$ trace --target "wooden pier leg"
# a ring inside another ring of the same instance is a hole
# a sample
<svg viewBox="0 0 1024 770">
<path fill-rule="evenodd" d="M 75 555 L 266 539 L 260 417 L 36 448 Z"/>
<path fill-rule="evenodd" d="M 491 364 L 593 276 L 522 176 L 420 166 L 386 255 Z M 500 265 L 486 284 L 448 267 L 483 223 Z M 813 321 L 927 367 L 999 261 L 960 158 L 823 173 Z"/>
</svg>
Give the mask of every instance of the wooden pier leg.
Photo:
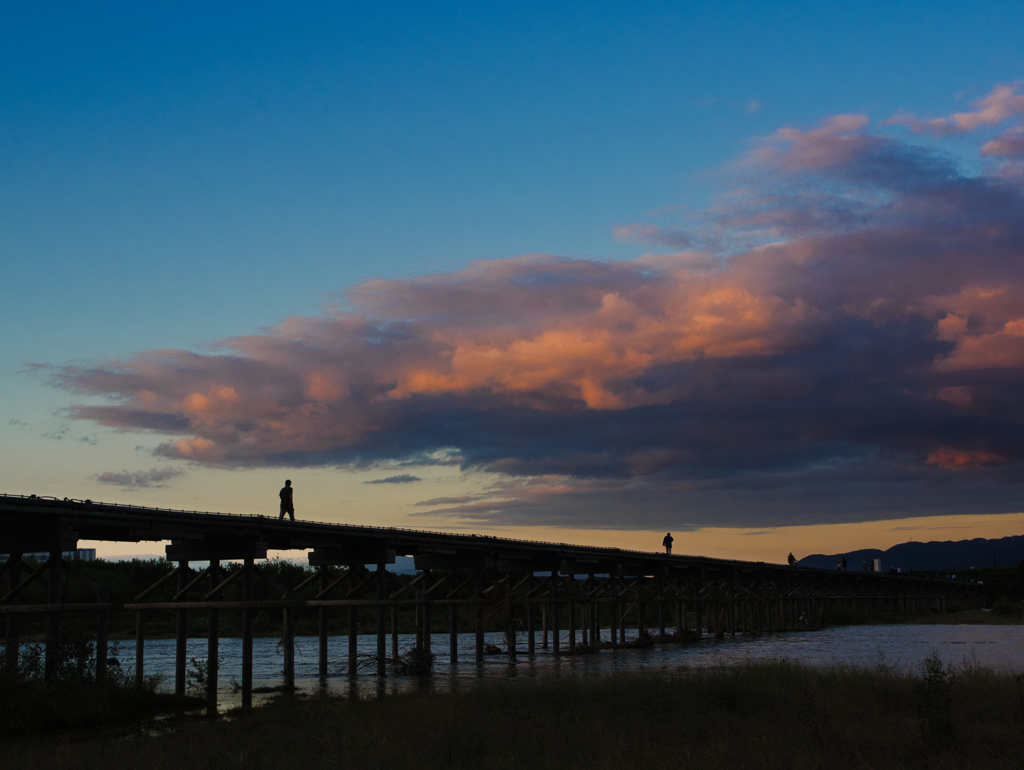
<svg viewBox="0 0 1024 770">
<path fill-rule="evenodd" d="M 657 603 L 657 610 L 660 636 L 661 636 L 663 640 L 666 634 L 666 629 L 664 605 L 664 601 L 659 599 Z"/>
<path fill-rule="evenodd" d="M 475 661 L 478 666 L 482 665 L 484 661 L 484 642 L 483 619 L 483 570 L 478 568 L 476 576 L 474 599 L 475 621 Z"/>
<path fill-rule="evenodd" d="M 524 605 L 527 618 L 527 634 L 528 656 L 532 659 L 536 653 L 535 604 L 531 601 L 527 600 Z M 534 589 L 535 579 L 531 574 L 528 578 L 526 589 L 528 594 Z"/>
<path fill-rule="evenodd" d="M 17 670 L 20 645 L 20 632 L 17 613 L 9 613 L 6 617 L 5 649 L 6 659 L 5 663 L 8 674 L 14 676 Z M 10 567 L 8 573 L 10 581 L 9 585 L 11 589 L 20 584 L 23 553 L 13 553 L 9 555 Z M 19 597 L 14 597 L 11 603 L 20 603 Z"/>
<path fill-rule="evenodd" d="M 283 684 L 286 689 L 294 689 L 295 685 L 294 654 L 294 639 L 295 635 L 294 620 L 294 608 L 288 607 L 283 609 L 282 647 L 283 651 Z M 288 599 L 293 598 L 290 589 L 287 594 Z"/>
<path fill-rule="evenodd" d="M 209 615 L 207 666 L 207 716 L 213 716 L 217 715 L 217 698 L 219 667 L 219 609 L 210 609 Z"/>
<path fill-rule="evenodd" d="M 207 665 L 207 716 L 215 716 L 217 712 L 217 698 L 219 667 L 219 609 L 210 609 L 209 614 Z M 211 560 L 210 564 L 209 585 L 209 591 L 216 587 L 219 568 L 219 560 Z"/>
<path fill-rule="evenodd" d="M 423 638 L 424 648 L 427 653 L 432 653 L 432 637 L 431 628 L 432 604 L 430 600 L 425 598 L 423 608 Z"/>
<path fill-rule="evenodd" d="M 109 612 L 105 610 L 98 612 L 96 650 L 96 679 L 100 684 L 106 680 L 109 654 L 108 649 Z M 97 596 L 97 602 L 104 603 L 109 602 L 109 594 L 105 591 L 100 591 Z"/>
<path fill-rule="evenodd" d="M 242 660 L 241 705 L 243 709 L 249 709 L 252 705 L 253 675 L 253 636 L 254 610 L 250 607 L 242 610 Z M 247 602 L 254 602 L 255 574 L 254 557 L 248 557 L 244 559 L 243 570 L 243 600 Z"/>
<path fill-rule="evenodd" d="M 387 598 L 387 582 L 386 563 L 377 563 L 377 598 L 379 603 L 376 609 L 377 638 L 376 643 L 376 672 L 378 677 L 386 676 L 386 641 L 385 608 L 383 603 Z"/>
<path fill-rule="evenodd" d="M 136 687 L 142 689 L 144 682 L 144 654 L 145 650 L 144 611 L 138 610 L 136 613 L 136 640 L 135 663 L 135 681 Z"/>
<path fill-rule="evenodd" d="M 397 662 L 399 658 L 398 621 L 398 607 L 394 605 L 390 609 L 390 610 L 392 645 L 392 660 Z"/>
<path fill-rule="evenodd" d="M 568 607 L 569 607 L 569 638 L 568 647 L 570 652 L 574 652 L 577 646 L 576 641 L 576 605 L 575 601 L 570 600 Z"/>
<path fill-rule="evenodd" d="M 324 684 L 329 675 L 329 619 L 328 608 L 321 605 L 318 609 L 318 677 Z M 318 579 L 318 595 L 326 589 L 329 583 L 327 573 L 321 568 Z"/>
<path fill-rule="evenodd" d="M 458 605 L 449 605 L 449 661 L 451 667 L 457 665 L 458 659 Z M 452 570 L 449 574 L 447 583 L 448 593 L 450 595 L 456 584 L 456 572 Z"/>
<path fill-rule="evenodd" d="M 56 657 L 59 631 L 60 612 L 47 612 L 46 643 L 44 665 L 44 676 L 47 681 L 52 680 L 56 673 L 57 655 Z M 62 551 L 50 551 L 48 562 L 48 603 L 59 606 L 61 599 Z"/>
<path fill-rule="evenodd" d="M 548 649 L 549 646 L 548 641 L 549 632 L 548 625 L 548 603 L 544 601 L 541 605 L 542 637 L 542 649 Z"/>
<path fill-rule="evenodd" d="M 551 606 L 552 616 L 552 650 L 555 655 L 560 655 L 560 649 L 559 608 L 558 600 L 559 590 L 559 577 L 557 571 L 552 571 L 552 602 Z"/>
<path fill-rule="evenodd" d="M 178 609 L 176 613 L 176 637 L 175 660 L 175 693 L 180 696 L 185 694 L 186 684 L 187 623 L 187 611 Z M 188 583 L 188 561 L 180 561 L 177 585 L 178 592 L 182 591 Z"/>
<path fill-rule="evenodd" d="M 357 607 L 349 604 L 348 608 L 348 676 L 356 676 L 358 661 L 358 628 Z"/>
<path fill-rule="evenodd" d="M 613 600 L 608 603 L 608 634 L 611 638 L 611 644 L 618 644 L 618 604 Z M 612 594 L 614 594 L 614 586 L 612 586 Z"/>
<path fill-rule="evenodd" d="M 591 606 L 589 601 L 580 605 L 580 612 L 581 616 L 580 621 L 580 643 L 584 648 L 588 647 L 589 639 L 592 634 Z"/>
</svg>

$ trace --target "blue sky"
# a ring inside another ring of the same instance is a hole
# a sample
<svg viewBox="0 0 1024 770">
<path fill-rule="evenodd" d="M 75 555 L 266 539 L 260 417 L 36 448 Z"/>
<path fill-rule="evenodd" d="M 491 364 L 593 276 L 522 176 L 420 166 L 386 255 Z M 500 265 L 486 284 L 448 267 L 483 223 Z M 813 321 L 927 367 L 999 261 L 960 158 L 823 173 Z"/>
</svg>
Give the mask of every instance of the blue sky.
<svg viewBox="0 0 1024 770">
<path fill-rule="evenodd" d="M 339 293 L 367 278 L 402 279 L 460 271 L 472 262 L 538 253 L 592 260 L 631 261 L 659 246 L 612 236 L 617 228 L 640 222 L 687 221 L 687 212 L 706 212 L 735 181 L 737 159 L 783 125 L 809 129 L 831 114 L 859 113 L 880 121 L 902 109 L 927 118 L 966 110 L 998 85 L 1024 80 L 1024 6 L 1011 2 L 969 4 L 882 3 L 552 4 L 395 4 L 372 8 L 341 4 L 282 6 L 5 3 L 0 12 L 0 257 L 8 292 L 0 311 L 4 339 L 0 364 L 0 452 L 7 456 L 0 480 L 5 491 L 99 497 L 140 495 L 154 504 L 190 506 L 207 484 L 222 509 L 263 473 L 276 484 L 279 469 L 231 470 L 171 463 L 190 470 L 188 500 L 181 499 L 184 480 L 142 489 L 102 486 L 101 473 L 167 465 L 147 454 L 168 437 L 66 416 L 81 391 L 47 387 L 25 364 L 85 364 L 167 347 L 190 350 L 351 301 Z M 383 499 L 397 511 L 427 498 L 475 495 L 493 476 L 454 475 L 440 465 L 449 494 L 426 495 L 405 484 L 358 487 L 359 513 Z M 973 169 L 980 161 L 970 137 L 941 139 L 944 156 Z M 363 474 L 317 465 L 326 487 L 362 484 Z M 933 139 L 917 134 L 905 137 L 906 146 L 932 145 Z M 90 399 L 110 399 L 93 388 Z"/>
</svg>

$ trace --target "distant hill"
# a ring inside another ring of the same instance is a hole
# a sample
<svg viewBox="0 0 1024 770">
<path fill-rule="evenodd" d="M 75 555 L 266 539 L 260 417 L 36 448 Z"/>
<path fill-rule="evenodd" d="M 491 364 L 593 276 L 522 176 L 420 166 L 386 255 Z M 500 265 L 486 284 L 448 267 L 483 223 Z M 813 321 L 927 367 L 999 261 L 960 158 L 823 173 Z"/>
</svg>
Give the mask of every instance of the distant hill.
<svg viewBox="0 0 1024 770">
<path fill-rule="evenodd" d="M 1013 567 L 1024 561 L 1024 535 L 995 539 L 979 538 L 959 541 L 905 542 L 883 551 L 876 549 L 866 549 L 830 555 L 814 554 L 799 560 L 797 565 L 817 568 L 834 569 L 838 561 L 845 556 L 850 570 L 859 570 L 865 560 L 870 564 L 876 558 L 881 558 L 883 571 L 898 565 L 902 570 L 958 569 L 992 567 L 994 553 L 997 567 Z"/>
</svg>

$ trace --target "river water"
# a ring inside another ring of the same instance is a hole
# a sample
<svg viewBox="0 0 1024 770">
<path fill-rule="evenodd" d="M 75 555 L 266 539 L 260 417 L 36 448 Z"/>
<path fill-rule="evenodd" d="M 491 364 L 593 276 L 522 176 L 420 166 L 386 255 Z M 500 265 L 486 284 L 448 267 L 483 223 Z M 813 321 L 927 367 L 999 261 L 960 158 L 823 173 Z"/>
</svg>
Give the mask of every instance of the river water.
<svg viewBox="0 0 1024 770">
<path fill-rule="evenodd" d="M 687 644 L 668 644 L 639 649 L 605 650 L 597 654 L 554 656 L 550 650 L 542 650 L 538 633 L 536 658 L 526 658 L 524 636 L 520 635 L 518 663 L 510 664 L 505 654 L 486 656 L 482 667 L 474 664 L 474 634 L 459 635 L 459 663 L 450 665 L 447 634 L 434 634 L 431 648 L 437 658 L 430 678 L 390 674 L 378 681 L 371 656 L 377 651 L 375 635 L 359 635 L 358 651 L 365 666 L 355 678 L 346 675 L 348 640 L 344 635 L 329 638 L 330 678 L 323 684 L 318 677 L 318 638 L 296 637 L 295 672 L 296 686 L 308 693 L 325 687 L 331 693 L 364 697 L 423 689 L 445 691 L 488 681 L 532 679 L 560 675 L 599 677 L 614 672 L 642 669 L 671 671 L 678 668 L 726 665 L 766 659 L 786 658 L 812 665 L 848 664 L 869 666 L 880 662 L 910 669 L 934 651 L 947 663 L 975 662 L 991 668 L 1024 671 L 1024 625 L 885 625 L 837 627 L 818 631 L 775 633 L 753 638 L 739 636 L 718 641 L 709 636 Z M 238 703 L 237 683 L 241 681 L 241 639 L 221 638 L 219 687 L 223 709 Z M 278 638 L 254 639 L 254 688 L 280 686 L 283 658 Z M 175 641 L 171 640 L 145 640 L 145 674 L 163 674 L 162 690 L 173 688 Z M 206 661 L 207 640 L 189 639 L 187 650 L 188 660 Z M 124 670 L 134 670 L 134 642 L 120 642 L 118 656 Z M 399 635 L 400 651 L 413 648 L 414 635 Z M 504 648 L 502 634 L 485 634 L 485 642 Z M 564 652 L 568 635 L 563 635 Z"/>
</svg>

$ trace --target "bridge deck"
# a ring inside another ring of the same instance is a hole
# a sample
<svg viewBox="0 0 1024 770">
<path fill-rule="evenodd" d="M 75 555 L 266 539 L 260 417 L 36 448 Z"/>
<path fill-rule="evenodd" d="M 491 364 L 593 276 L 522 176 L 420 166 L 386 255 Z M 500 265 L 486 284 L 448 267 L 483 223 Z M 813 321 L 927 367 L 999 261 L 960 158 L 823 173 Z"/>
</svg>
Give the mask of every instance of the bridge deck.
<svg viewBox="0 0 1024 770">
<path fill-rule="evenodd" d="M 0 553 L 71 550 L 77 540 L 118 542 L 169 541 L 196 544 L 195 554 L 223 547 L 227 553 L 234 543 L 264 543 L 271 550 L 316 550 L 372 555 L 383 551 L 413 557 L 425 564 L 465 560 L 467 564 L 519 566 L 509 571 L 549 572 L 553 568 L 567 574 L 580 574 L 617 572 L 621 575 L 653 575 L 696 570 L 799 574 L 811 574 L 889 579 L 893 576 L 855 571 L 847 573 L 769 563 L 643 551 L 464 534 L 307 521 L 286 521 L 261 515 L 175 510 L 47 497 L 0 495 Z"/>
</svg>

